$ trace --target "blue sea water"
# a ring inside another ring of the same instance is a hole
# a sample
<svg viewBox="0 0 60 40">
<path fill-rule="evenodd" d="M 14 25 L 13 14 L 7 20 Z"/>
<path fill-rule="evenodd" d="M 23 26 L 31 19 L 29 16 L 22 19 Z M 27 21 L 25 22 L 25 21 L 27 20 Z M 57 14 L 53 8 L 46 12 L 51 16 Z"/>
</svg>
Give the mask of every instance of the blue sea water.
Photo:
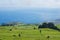
<svg viewBox="0 0 60 40">
<path fill-rule="evenodd" d="M 59 19 L 60 18 L 59 14 L 60 16 L 60 11 L 59 13 L 60 9 L 26 9 L 20 10 L 22 9 L 18 10 L 0 10 L 0 23 L 15 22 L 19 22 L 28 23 L 38 23 L 47 21 L 51 21 L 57 19 Z"/>
</svg>

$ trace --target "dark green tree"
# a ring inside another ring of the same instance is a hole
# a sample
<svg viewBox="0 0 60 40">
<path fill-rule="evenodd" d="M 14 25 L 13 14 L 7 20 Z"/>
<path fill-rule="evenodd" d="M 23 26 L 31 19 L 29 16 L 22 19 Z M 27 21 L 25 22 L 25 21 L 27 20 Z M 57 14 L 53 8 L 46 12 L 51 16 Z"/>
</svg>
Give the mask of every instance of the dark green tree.
<svg viewBox="0 0 60 40">
<path fill-rule="evenodd" d="M 43 29 L 44 28 L 47 28 L 48 27 L 46 22 L 42 24 Z"/>
</svg>

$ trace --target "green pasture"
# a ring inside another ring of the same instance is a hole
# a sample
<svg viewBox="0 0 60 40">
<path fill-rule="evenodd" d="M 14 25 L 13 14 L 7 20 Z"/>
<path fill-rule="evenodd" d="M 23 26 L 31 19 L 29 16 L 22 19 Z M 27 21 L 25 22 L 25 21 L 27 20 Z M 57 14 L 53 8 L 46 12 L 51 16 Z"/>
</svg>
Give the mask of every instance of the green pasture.
<svg viewBox="0 0 60 40">
<path fill-rule="evenodd" d="M 28 25 L 24 26 L 23 25 L 19 26 L 0 26 L 0 40 L 60 40 L 60 32 L 56 30 L 46 28 L 40 29 L 36 28 L 39 27 L 34 25 L 26 26 Z M 56 27 L 60 28 L 60 25 L 59 25 Z M 50 38 L 47 38 L 47 36 L 50 36 Z M 35 26 L 36 29 L 34 29 Z M 12 29 L 12 31 L 9 30 Z M 40 32 L 41 29 L 41 34 Z M 20 38 L 19 36 L 20 33 Z M 15 36 L 14 37 L 14 35 L 15 35 Z"/>
</svg>

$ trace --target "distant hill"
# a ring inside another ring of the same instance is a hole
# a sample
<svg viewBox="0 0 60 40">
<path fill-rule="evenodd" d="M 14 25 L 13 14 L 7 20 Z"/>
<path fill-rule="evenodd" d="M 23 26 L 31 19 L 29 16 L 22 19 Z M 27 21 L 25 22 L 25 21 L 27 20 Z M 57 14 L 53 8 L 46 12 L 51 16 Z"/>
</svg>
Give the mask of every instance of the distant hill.
<svg viewBox="0 0 60 40">
<path fill-rule="evenodd" d="M 54 21 L 55 24 L 60 24 L 60 19 L 57 19 L 55 20 Z"/>
</svg>

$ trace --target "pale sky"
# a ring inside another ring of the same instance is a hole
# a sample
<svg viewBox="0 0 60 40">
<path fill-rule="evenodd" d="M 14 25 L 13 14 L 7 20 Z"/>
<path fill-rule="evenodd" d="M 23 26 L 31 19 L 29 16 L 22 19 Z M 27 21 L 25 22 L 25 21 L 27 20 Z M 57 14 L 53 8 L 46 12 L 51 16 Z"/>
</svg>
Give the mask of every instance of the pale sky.
<svg viewBox="0 0 60 40">
<path fill-rule="evenodd" d="M 33 8 L 60 8 L 60 0 L 0 0 L 0 9 L 1 7 L 6 8 L 8 7 L 13 8 L 22 8 L 20 7 L 26 8 L 24 7 Z"/>
</svg>

